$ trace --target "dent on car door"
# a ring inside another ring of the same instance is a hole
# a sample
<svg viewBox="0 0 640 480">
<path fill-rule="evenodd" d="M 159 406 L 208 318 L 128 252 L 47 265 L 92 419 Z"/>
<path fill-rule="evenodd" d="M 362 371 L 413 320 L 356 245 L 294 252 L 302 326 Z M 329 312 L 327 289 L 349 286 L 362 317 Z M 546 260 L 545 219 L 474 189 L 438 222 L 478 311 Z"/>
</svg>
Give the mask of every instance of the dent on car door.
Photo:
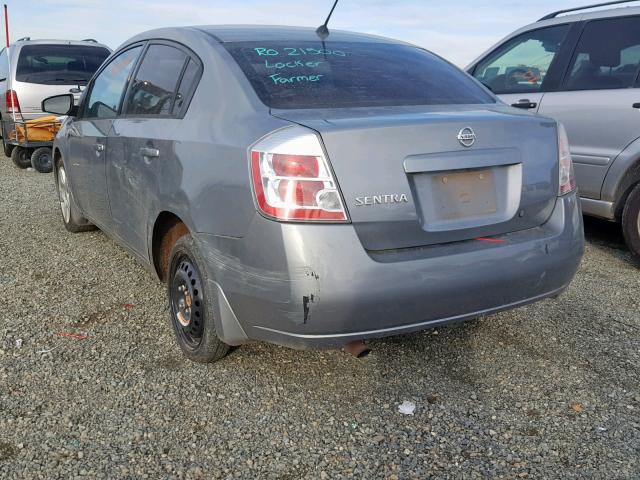
<svg viewBox="0 0 640 480">
<path fill-rule="evenodd" d="M 182 48 L 162 43 L 149 45 L 129 87 L 123 107 L 122 116 L 115 121 L 112 138 L 114 151 L 107 173 L 110 202 L 113 216 L 118 234 L 135 251 L 143 257 L 147 255 L 148 227 L 151 221 L 150 214 L 156 210 L 161 182 L 175 179 L 176 173 L 168 173 L 178 164 L 175 144 L 180 132 L 180 124 L 186 99 L 200 70 L 200 64 L 190 57 Z"/>
<path fill-rule="evenodd" d="M 106 197 L 106 188 L 104 174 L 104 166 L 107 135 L 111 127 L 111 120 L 105 119 L 85 119 L 81 118 L 71 122 L 67 129 L 69 144 L 69 158 L 67 162 L 67 166 L 73 188 L 74 198 L 86 216 L 99 224 L 103 223 L 108 215 L 108 203 Z"/>
<path fill-rule="evenodd" d="M 640 113 L 632 106 L 640 100 L 640 90 L 635 88 L 640 64 L 640 16 L 614 18 L 592 21 L 586 24 L 574 53 L 559 91 L 546 94 L 542 102 L 540 112 L 561 121 L 567 129 L 579 188 L 581 196 L 600 200 L 603 182 L 613 161 L 628 145 L 640 136 Z"/>
<path fill-rule="evenodd" d="M 558 55 L 570 30 L 570 25 L 557 25 L 526 32 L 507 41 L 478 63 L 473 70 L 473 76 L 484 84 L 502 99 L 507 104 L 530 111 L 537 111 L 544 94 L 550 84 L 555 81 L 553 73 Z"/>
<path fill-rule="evenodd" d="M 105 171 L 110 146 L 109 137 L 122 97 L 129 74 L 142 47 L 135 47 L 125 51 L 113 59 L 94 79 L 79 116 L 70 126 L 69 131 L 71 177 L 74 194 L 83 212 L 94 222 L 103 228 L 110 228 L 111 222 Z"/>
</svg>

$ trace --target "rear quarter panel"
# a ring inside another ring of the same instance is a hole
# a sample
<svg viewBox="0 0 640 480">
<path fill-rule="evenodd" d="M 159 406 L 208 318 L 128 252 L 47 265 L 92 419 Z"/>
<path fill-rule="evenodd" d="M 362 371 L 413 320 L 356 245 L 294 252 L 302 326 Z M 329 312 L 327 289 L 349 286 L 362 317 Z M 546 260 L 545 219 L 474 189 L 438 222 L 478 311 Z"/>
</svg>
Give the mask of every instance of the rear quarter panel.
<svg viewBox="0 0 640 480">
<path fill-rule="evenodd" d="M 248 147 L 262 136 L 289 123 L 271 116 L 268 109 L 254 96 L 250 86 L 235 63 L 215 40 L 198 31 L 166 32 L 161 38 L 176 41 L 190 47 L 203 63 L 203 75 L 183 120 L 155 120 L 149 134 L 159 141 L 171 142 L 174 150 L 159 163 L 154 192 L 147 192 L 151 205 L 148 220 L 148 248 L 151 253 L 153 227 L 159 214 L 164 211 L 171 212 L 183 220 L 191 231 L 226 237 L 243 237 L 256 213 L 251 188 L 248 157 Z M 146 120 L 131 119 L 130 122 L 140 122 L 141 127 Z"/>
</svg>

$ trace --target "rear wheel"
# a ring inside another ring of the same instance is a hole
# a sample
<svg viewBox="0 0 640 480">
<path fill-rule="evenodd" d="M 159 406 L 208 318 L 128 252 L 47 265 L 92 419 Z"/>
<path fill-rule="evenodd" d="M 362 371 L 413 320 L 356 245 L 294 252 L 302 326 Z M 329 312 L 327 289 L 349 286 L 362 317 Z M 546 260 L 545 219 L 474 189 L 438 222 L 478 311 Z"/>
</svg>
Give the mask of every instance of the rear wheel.
<svg viewBox="0 0 640 480">
<path fill-rule="evenodd" d="M 89 223 L 87 219 L 83 217 L 75 203 L 71 189 L 68 182 L 68 178 L 63 163 L 60 161 L 57 166 L 56 183 L 63 221 L 65 228 L 69 231 L 74 233 L 92 230 L 94 230 L 96 227 Z"/>
<path fill-rule="evenodd" d="M 178 344 L 186 357 L 195 362 L 206 363 L 217 361 L 225 356 L 231 348 L 218 338 L 215 330 L 214 311 L 212 307 L 213 295 L 209 287 L 207 274 L 204 268 L 204 263 L 191 236 L 187 234 L 176 241 L 170 257 L 170 265 L 167 283 L 171 317 L 171 321 Z"/>
<path fill-rule="evenodd" d="M 48 147 L 42 147 L 35 149 L 31 156 L 31 164 L 33 168 L 37 171 L 41 173 L 50 173 L 53 167 L 52 160 L 52 149 Z"/>
<path fill-rule="evenodd" d="M 637 260 L 640 261 L 640 184 L 638 184 L 630 194 L 625 205 L 622 218 L 622 224 L 625 240 L 627 245 Z"/>
<path fill-rule="evenodd" d="M 6 157 L 11 157 L 12 151 L 14 150 L 15 146 L 15 145 L 10 144 L 6 144 L 4 139 L 3 137 L 1 143 L 2 149 Z"/>
<path fill-rule="evenodd" d="M 24 147 L 16 146 L 11 153 L 11 158 L 15 165 L 19 168 L 23 169 L 27 168 L 31 166 L 31 158 L 32 150 Z"/>
</svg>

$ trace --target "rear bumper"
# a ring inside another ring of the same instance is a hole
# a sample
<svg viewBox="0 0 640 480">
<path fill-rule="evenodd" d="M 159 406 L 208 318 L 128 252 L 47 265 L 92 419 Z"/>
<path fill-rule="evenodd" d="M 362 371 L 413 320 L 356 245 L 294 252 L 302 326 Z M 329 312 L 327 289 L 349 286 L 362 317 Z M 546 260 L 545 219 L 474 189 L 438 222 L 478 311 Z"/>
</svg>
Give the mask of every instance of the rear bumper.
<svg viewBox="0 0 640 480">
<path fill-rule="evenodd" d="M 578 197 L 573 194 L 559 198 L 549 222 L 537 228 L 501 236 L 499 244 L 474 240 L 430 247 L 380 252 L 365 252 L 352 225 L 307 225 L 283 224 L 256 217 L 247 236 L 241 239 L 232 239 L 203 234 L 197 236 L 208 269 L 218 288 L 219 331 L 226 343 L 237 344 L 250 340 L 263 340 L 296 348 L 337 347 L 354 340 L 406 333 L 516 307 L 559 294 L 571 281 L 579 265 L 584 249 L 583 225 Z"/>
</svg>

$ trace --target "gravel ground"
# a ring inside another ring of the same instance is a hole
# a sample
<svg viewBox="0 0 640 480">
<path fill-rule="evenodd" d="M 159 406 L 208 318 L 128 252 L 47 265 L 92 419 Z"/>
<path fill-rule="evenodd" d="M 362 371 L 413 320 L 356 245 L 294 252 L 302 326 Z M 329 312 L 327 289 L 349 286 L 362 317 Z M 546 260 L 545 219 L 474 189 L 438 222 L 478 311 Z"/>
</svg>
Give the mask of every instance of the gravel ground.
<svg viewBox="0 0 640 480">
<path fill-rule="evenodd" d="M 359 361 L 339 351 L 298 352 L 266 344 L 242 346 L 220 363 L 202 366 L 185 361 L 175 345 L 168 321 L 164 287 L 117 245 L 100 232 L 73 235 L 64 231 L 56 202 L 52 176 L 18 170 L 6 159 L 0 160 L 0 478 L 282 478 L 540 478 L 640 478 L 640 270 L 634 266 L 615 225 L 592 221 L 587 222 L 588 247 L 581 271 L 567 293 L 559 298 L 466 324 L 373 342 L 374 354 Z M 406 416 L 397 412 L 402 401 L 416 402 L 415 416 Z"/>
</svg>

